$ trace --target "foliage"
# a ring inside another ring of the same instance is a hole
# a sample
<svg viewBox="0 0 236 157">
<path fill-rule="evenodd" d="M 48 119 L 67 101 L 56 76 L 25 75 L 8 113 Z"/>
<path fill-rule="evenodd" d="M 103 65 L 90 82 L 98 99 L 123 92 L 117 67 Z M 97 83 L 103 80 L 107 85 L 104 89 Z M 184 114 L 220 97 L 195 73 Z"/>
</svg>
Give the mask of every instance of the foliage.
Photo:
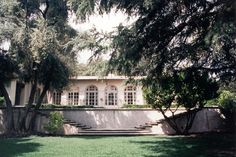
<svg viewBox="0 0 236 157">
<path fill-rule="evenodd" d="M 49 104 L 44 104 L 39 108 L 44 109 L 74 109 L 89 108 L 99 108 L 97 107 L 85 105 L 80 105 L 82 106 L 77 105 L 73 106 L 69 105 L 63 105 Z"/>
<path fill-rule="evenodd" d="M 166 75 L 166 76 L 156 80 L 152 80 L 152 83 L 148 82 L 144 82 L 145 85 L 144 88 L 145 97 L 148 104 L 152 105 L 152 107 L 160 111 L 170 126 L 175 130 L 177 134 L 187 134 L 193 123 L 196 113 L 203 108 L 207 101 L 216 97 L 217 97 L 217 93 L 218 87 L 217 83 L 210 79 L 207 73 L 203 73 L 198 71 L 193 71 L 192 69 L 188 69 L 188 71 L 177 73 L 172 74 L 174 75 Z M 176 120 L 175 113 L 179 107 L 184 107 L 186 110 L 186 119 L 185 126 L 180 127 Z M 172 116 L 168 118 L 167 113 L 170 112 Z"/>
<path fill-rule="evenodd" d="M 235 78 L 236 56 L 235 49 L 236 45 L 235 41 L 236 37 L 235 8 L 235 1 L 231 0 L 223 1 L 219 0 L 213 1 L 202 0 L 190 1 L 178 1 L 172 0 L 168 1 L 156 0 L 140 0 L 136 1 L 116 0 L 101 1 L 101 6 L 108 10 L 112 7 L 125 10 L 128 14 L 137 16 L 137 19 L 132 26 L 118 26 L 118 32 L 113 35 L 113 45 L 114 51 L 112 52 L 111 65 L 120 72 L 130 76 L 142 74 L 150 78 L 162 77 L 166 73 L 171 73 L 177 70 L 184 70 L 187 68 L 194 68 L 203 71 L 207 71 L 216 77 L 223 81 Z"/>
<path fill-rule="evenodd" d="M 147 104 L 143 105 L 133 104 L 125 104 L 121 107 L 124 108 L 130 108 L 134 109 L 143 108 L 151 108 L 152 106 Z"/>
<path fill-rule="evenodd" d="M 0 49 L 0 73 L 1 73 L 0 77 L 0 81 L 5 83 L 10 80 L 14 78 L 15 77 L 14 75 L 17 69 L 15 60 L 13 60 L 15 59 L 11 57 L 13 56 L 10 56 L 7 52 L 2 50 L 2 52 Z"/>
<path fill-rule="evenodd" d="M 43 127 L 50 133 L 54 134 L 62 128 L 63 124 L 63 117 L 60 112 L 58 112 L 54 111 L 56 112 L 51 112 L 49 116 L 49 120 L 48 124 L 47 124 Z"/>
<path fill-rule="evenodd" d="M 3 96 L 6 103 L 6 107 L 7 115 L 8 116 L 6 121 L 7 127 L 7 132 L 11 133 L 13 130 L 14 126 L 12 102 L 11 101 L 7 90 L 6 89 L 6 83 L 9 83 L 15 76 L 15 72 L 17 71 L 17 67 L 15 63 L 16 63 L 13 56 L 12 58 L 5 50 L 0 49 L 0 90 L 1 96 Z"/>
<path fill-rule="evenodd" d="M 5 100 L 3 99 L 5 98 L 0 96 L 0 107 L 1 105 L 2 107 Z"/>
<path fill-rule="evenodd" d="M 225 91 L 221 91 L 221 93 L 218 99 L 218 102 L 220 106 L 221 107 L 230 111 L 231 112 L 236 111 L 236 94 L 234 93 L 232 93 L 228 91 L 223 90 Z"/>
<path fill-rule="evenodd" d="M 106 76 L 108 68 L 108 61 L 107 61 L 100 59 L 95 59 L 97 60 L 93 60 L 86 64 L 80 64 L 78 65 L 78 69 L 77 74 L 83 76 Z"/>
<path fill-rule="evenodd" d="M 187 116 L 191 118 L 186 122 L 192 124 L 194 118 L 196 114 L 193 109 L 199 110 L 205 105 L 206 101 L 215 97 L 218 86 L 210 80 L 213 79 L 223 82 L 236 79 L 236 42 L 235 1 L 231 0 L 223 1 L 219 0 L 213 1 L 204 0 L 188 1 L 179 1 L 171 0 L 167 1 L 159 0 L 139 0 L 135 1 L 119 0 L 101 0 L 99 6 L 102 11 L 110 11 L 112 7 L 123 10 L 131 16 L 136 16 L 137 20 L 130 26 L 124 26 L 120 25 L 112 37 L 112 52 L 110 61 L 111 69 L 117 71 L 121 74 L 132 76 L 142 75 L 147 76 L 144 81 L 144 85 L 148 94 L 146 99 L 163 113 L 167 110 L 162 110 L 163 107 L 168 109 L 174 102 L 177 107 L 182 106 L 187 109 Z M 190 125 L 187 124 L 184 130 L 189 130 Z M 179 128 L 172 125 L 177 131 Z"/>
<path fill-rule="evenodd" d="M 236 94 L 229 91 L 223 90 L 220 95 L 218 99 L 218 101 L 221 112 L 225 117 L 226 124 L 228 128 L 227 129 L 232 132 L 235 132 L 236 126 Z"/>
<path fill-rule="evenodd" d="M 32 85 L 28 102 L 21 124 L 22 126 L 26 124 L 26 119 L 34 99 L 37 85 L 40 84 L 44 87 L 38 98 L 35 108 L 39 108 L 47 91 L 51 88 L 56 89 L 62 89 L 68 82 L 69 76 L 73 75 L 76 59 L 76 55 L 73 49 L 73 45 L 70 41 L 76 36 L 77 32 L 68 25 L 68 13 L 69 9 L 66 1 L 62 0 L 53 1 L 49 0 L 39 0 L 31 1 L 33 0 L 23 1 L 13 0 L 7 1 L 3 0 L 0 5 L 0 23 L 1 27 L 0 34 L 0 44 L 4 41 L 10 42 L 10 46 L 9 50 L 6 50 L 10 57 L 7 60 L 15 59 L 17 72 L 17 78 L 24 83 L 30 82 Z M 10 75 L 14 73 L 9 70 Z M 31 121 L 33 123 L 33 117 Z"/>
</svg>

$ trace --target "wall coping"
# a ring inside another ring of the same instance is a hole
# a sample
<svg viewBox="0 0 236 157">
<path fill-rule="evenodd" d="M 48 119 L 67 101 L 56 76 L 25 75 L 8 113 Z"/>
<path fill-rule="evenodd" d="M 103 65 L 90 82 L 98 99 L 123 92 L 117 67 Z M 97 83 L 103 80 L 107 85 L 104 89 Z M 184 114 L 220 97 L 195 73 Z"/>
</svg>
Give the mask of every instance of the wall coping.
<svg viewBox="0 0 236 157">
<path fill-rule="evenodd" d="M 55 108 L 51 109 L 39 109 L 39 111 L 157 111 L 157 110 L 150 108 Z M 219 109 L 219 107 L 205 107 L 202 109 Z M 23 109 L 26 107 L 20 106 L 15 107 L 17 106 L 13 107 L 13 109 Z M 0 107 L 0 110 L 4 110 L 7 108 L 5 107 Z M 177 110 L 185 110 L 185 108 L 180 108 Z"/>
</svg>

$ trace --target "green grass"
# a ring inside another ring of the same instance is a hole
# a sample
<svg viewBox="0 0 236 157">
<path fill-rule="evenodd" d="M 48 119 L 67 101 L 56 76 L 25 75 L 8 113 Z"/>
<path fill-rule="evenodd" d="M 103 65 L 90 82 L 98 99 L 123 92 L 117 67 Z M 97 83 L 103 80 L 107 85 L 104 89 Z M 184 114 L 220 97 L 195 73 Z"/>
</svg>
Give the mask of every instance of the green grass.
<svg viewBox="0 0 236 157">
<path fill-rule="evenodd" d="M 159 137 L 159 136 L 93 136 L 64 137 L 40 137 L 34 136 L 22 138 L 18 138 L 0 139 L 0 157 L 230 157 L 235 155 L 235 136 L 231 135 L 219 135 L 205 135 L 188 137 L 174 136 L 170 137 L 166 136 Z"/>
</svg>

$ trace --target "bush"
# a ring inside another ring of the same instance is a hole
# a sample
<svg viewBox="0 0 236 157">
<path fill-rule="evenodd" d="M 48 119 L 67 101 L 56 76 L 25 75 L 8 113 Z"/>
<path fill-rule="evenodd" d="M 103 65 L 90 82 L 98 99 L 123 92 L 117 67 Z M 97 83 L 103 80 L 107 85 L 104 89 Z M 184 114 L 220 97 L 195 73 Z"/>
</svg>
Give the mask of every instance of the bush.
<svg viewBox="0 0 236 157">
<path fill-rule="evenodd" d="M 130 104 L 124 104 L 122 108 L 152 108 L 152 106 L 150 105 L 144 105 Z"/>
<path fill-rule="evenodd" d="M 63 117 L 60 113 L 55 111 L 56 112 L 51 112 L 49 116 L 49 120 L 48 124 L 43 127 L 49 132 L 49 133 L 54 134 L 60 130 L 62 128 L 63 124 Z"/>
<path fill-rule="evenodd" d="M 0 97 L 0 106 L 3 106 L 5 99 L 4 101 L 4 97 Z"/>
<path fill-rule="evenodd" d="M 226 124 L 228 128 L 230 131 L 234 131 L 236 128 L 236 94 L 234 93 L 232 93 L 228 91 L 224 90 L 225 91 L 222 91 L 218 99 L 219 107 L 221 111 L 221 113 L 225 116 Z"/>
<path fill-rule="evenodd" d="M 44 109 L 73 109 L 88 108 L 102 108 L 104 107 L 99 107 L 84 105 L 63 105 L 49 104 L 44 104 L 39 108 Z"/>
</svg>

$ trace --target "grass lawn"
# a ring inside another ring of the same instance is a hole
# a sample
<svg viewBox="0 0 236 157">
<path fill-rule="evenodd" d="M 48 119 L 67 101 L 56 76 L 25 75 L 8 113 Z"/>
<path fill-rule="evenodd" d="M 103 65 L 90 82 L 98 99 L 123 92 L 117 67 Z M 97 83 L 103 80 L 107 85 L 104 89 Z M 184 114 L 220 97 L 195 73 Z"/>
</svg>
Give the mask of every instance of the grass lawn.
<svg viewBox="0 0 236 157">
<path fill-rule="evenodd" d="M 19 138 L 0 139 L 0 157 L 234 157 L 236 152 L 235 136 L 231 135 L 222 135 L 218 134 L 216 135 L 206 135 L 186 137 L 176 136 L 106 136 L 89 136 L 67 137 L 41 137 L 35 136 Z"/>
</svg>

